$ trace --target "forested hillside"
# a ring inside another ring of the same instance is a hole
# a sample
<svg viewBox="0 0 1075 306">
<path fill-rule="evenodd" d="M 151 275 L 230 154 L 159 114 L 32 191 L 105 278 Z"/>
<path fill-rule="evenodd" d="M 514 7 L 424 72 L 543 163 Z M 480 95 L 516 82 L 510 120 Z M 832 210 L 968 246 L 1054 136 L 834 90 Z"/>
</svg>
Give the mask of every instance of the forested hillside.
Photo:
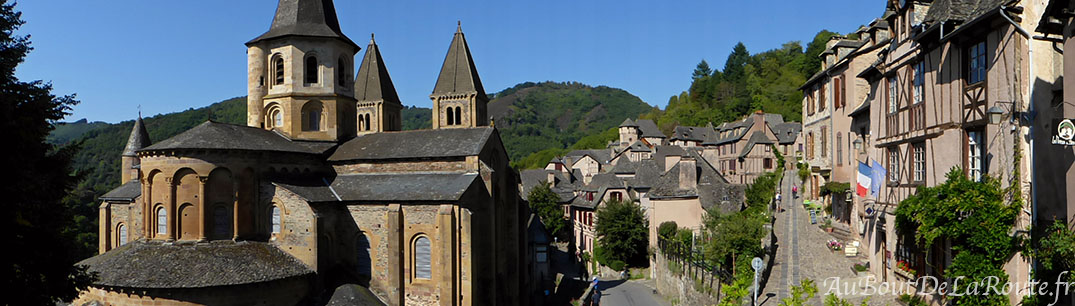
<svg viewBox="0 0 1075 306">
<path fill-rule="evenodd" d="M 621 89 L 599 86 L 595 87 L 575 82 L 560 83 L 550 82 L 535 83 L 526 82 L 504 90 L 492 96 L 489 105 L 489 112 L 501 134 L 511 160 L 519 161 L 531 154 L 542 150 L 567 148 L 584 137 L 600 133 L 617 126 L 626 118 L 634 118 L 654 108 L 637 97 Z M 607 143 L 603 142 L 598 144 L 602 149 Z"/>
<path fill-rule="evenodd" d="M 729 55 L 723 69 L 712 69 L 705 60 L 701 61 L 692 73 L 692 81 L 688 90 L 671 97 L 666 108 L 645 114 L 643 118 L 654 119 L 665 133 L 670 133 L 677 125 L 703 126 L 709 122 L 716 124 L 736 120 L 755 110 L 784 115 L 786 121 L 800 122 L 802 93 L 797 88 L 821 68 L 819 55 L 825 48 L 825 43 L 837 34 L 823 29 L 808 43 L 804 51 L 800 41 L 787 42 L 780 48 L 757 53 L 752 55 L 742 43 L 737 44 Z"/>
</svg>

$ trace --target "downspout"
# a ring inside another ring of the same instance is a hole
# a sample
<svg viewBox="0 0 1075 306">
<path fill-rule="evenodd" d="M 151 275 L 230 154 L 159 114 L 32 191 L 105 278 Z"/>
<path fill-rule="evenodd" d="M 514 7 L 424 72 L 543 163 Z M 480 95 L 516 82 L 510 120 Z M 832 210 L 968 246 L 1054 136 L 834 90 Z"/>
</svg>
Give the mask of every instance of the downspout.
<svg viewBox="0 0 1075 306">
<path fill-rule="evenodd" d="M 1002 5 L 998 8 L 998 13 L 1016 29 L 1027 40 L 1028 60 L 1028 92 L 1027 96 L 1028 108 L 1028 113 L 1035 114 L 1035 104 L 1033 99 L 1035 91 L 1035 80 L 1033 54 L 1033 46 L 1030 33 L 1009 17 L 1005 11 L 1009 7 Z M 1035 134 L 1034 124 L 1031 121 L 1028 125 L 1028 139 L 1029 145 L 1027 150 L 1031 165 L 1030 169 L 1031 191 L 1031 208 L 1030 219 L 1032 228 L 1036 225 L 1037 221 L 1036 217 L 1038 209 L 1037 189 L 1032 182 L 1036 177 L 1036 165 L 1037 161 L 1034 157 L 1034 147 L 1033 143 Z M 1033 271 L 1033 260 L 1029 264 L 1028 271 Z M 1020 117 L 1020 122 L 1024 119 Z M 1015 111 L 1013 106 L 1013 112 Z"/>
</svg>

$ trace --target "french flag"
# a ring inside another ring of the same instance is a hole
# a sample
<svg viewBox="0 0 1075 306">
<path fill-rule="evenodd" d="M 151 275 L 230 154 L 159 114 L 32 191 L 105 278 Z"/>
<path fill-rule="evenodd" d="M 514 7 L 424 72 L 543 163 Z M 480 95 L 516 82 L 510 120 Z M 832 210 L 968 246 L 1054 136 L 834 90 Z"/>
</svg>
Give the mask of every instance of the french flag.
<svg viewBox="0 0 1075 306">
<path fill-rule="evenodd" d="M 870 166 L 864 163 L 859 162 L 858 169 L 857 181 L 857 185 L 856 192 L 859 196 L 864 197 L 868 194 L 871 184 L 871 174 L 872 170 Z"/>
</svg>

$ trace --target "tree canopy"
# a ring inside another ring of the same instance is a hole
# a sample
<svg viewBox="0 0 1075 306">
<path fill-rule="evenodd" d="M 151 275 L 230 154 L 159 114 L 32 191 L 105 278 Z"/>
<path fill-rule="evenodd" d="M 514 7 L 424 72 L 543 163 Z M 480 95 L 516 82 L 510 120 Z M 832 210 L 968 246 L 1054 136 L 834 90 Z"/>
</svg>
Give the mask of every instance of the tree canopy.
<svg viewBox="0 0 1075 306">
<path fill-rule="evenodd" d="M 567 222 L 564 218 L 564 214 L 562 208 L 559 203 L 559 196 L 550 190 L 548 183 L 544 183 L 533 188 L 529 193 L 527 198 L 532 211 L 537 214 L 551 235 L 557 237 L 565 237 L 566 233 L 570 232 L 569 226 Z"/>
<path fill-rule="evenodd" d="M 596 230 L 598 238 L 598 246 L 606 251 L 610 260 L 619 260 L 630 266 L 643 266 L 647 264 L 648 246 L 648 221 L 641 206 L 628 199 L 622 201 L 614 200 L 608 201 L 597 211 Z"/>
<path fill-rule="evenodd" d="M 0 0 L 0 102 L 0 122 L 8 148 L 3 159 L 9 180 L 0 186 L 5 198 L 5 228 L 9 230 L 8 246 L 12 251 L 7 253 L 8 258 L 4 273 L 7 288 L 12 289 L 5 297 L 5 302 L 14 305 L 44 305 L 73 300 L 79 292 L 91 283 L 92 277 L 85 268 L 74 265 L 80 259 L 74 254 L 76 232 L 72 230 L 72 210 L 65 196 L 78 182 L 78 176 L 72 174 L 71 160 L 78 148 L 78 143 L 55 147 L 46 141 L 56 122 L 70 114 L 71 107 L 78 103 L 73 95 L 55 96 L 50 84 L 39 81 L 24 82 L 15 77 L 15 70 L 31 49 L 29 36 L 19 36 L 14 34 L 24 22 L 12 3 Z"/>
</svg>

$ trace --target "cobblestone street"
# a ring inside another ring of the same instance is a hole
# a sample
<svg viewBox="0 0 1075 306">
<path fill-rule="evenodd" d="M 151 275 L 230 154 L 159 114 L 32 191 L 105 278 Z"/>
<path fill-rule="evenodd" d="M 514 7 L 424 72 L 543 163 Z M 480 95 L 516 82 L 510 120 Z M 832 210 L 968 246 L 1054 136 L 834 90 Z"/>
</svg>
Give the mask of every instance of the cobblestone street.
<svg viewBox="0 0 1075 306">
<path fill-rule="evenodd" d="M 818 294 L 806 304 L 820 305 L 831 289 L 834 277 L 838 277 L 841 283 L 859 284 L 858 288 L 861 293 L 866 277 L 858 277 L 853 269 L 853 264 L 862 260 L 856 257 L 846 257 L 843 252 L 833 252 L 825 245 L 833 236 L 819 228 L 818 224 L 811 224 L 809 212 L 803 207 L 803 197 L 792 198 L 791 185 L 802 186 L 795 170 L 790 170 L 785 173 L 780 189 L 784 199 L 780 206 L 784 211 L 775 214 L 774 232 L 777 237 L 777 252 L 773 269 L 766 286 L 759 297 L 759 305 L 779 305 L 782 298 L 790 297 L 790 288 L 799 284 L 802 279 L 812 279 L 818 288 Z M 896 305 L 894 296 L 871 296 L 869 305 Z M 856 305 L 867 296 L 840 296 Z M 845 245 L 849 245 L 850 241 L 840 241 Z"/>
</svg>

